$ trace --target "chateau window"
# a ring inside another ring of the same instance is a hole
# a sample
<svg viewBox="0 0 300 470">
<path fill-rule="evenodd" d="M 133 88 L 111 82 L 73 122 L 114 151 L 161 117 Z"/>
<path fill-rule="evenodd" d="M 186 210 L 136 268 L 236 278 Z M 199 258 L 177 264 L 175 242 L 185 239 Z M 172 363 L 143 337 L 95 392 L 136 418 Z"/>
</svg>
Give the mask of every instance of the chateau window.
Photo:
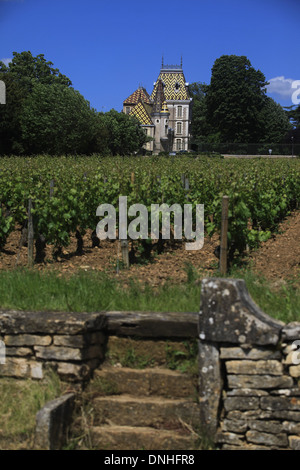
<svg viewBox="0 0 300 470">
<path fill-rule="evenodd" d="M 182 150 L 182 139 L 176 139 L 176 150 L 178 151 Z"/>
<path fill-rule="evenodd" d="M 177 127 L 176 125 L 177 129 L 175 130 L 177 130 L 177 134 L 182 134 L 182 122 L 177 122 Z"/>
<path fill-rule="evenodd" d="M 178 106 L 177 109 L 177 116 L 178 118 L 182 118 L 182 106 Z"/>
<path fill-rule="evenodd" d="M 130 113 L 131 109 L 130 107 L 126 107 L 125 109 L 125 113 L 128 114 Z"/>
</svg>

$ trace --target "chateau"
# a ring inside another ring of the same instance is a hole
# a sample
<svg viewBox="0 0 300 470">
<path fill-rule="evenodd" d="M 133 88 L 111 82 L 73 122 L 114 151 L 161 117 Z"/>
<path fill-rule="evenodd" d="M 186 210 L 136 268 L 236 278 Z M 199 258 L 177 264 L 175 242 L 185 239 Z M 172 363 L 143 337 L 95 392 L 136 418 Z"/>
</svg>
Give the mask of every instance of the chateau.
<svg viewBox="0 0 300 470">
<path fill-rule="evenodd" d="M 190 140 L 191 104 L 192 100 L 189 95 L 188 85 L 183 72 L 181 59 L 181 65 L 164 65 L 163 60 L 159 75 L 156 81 L 151 95 L 149 95 L 145 88 L 140 87 L 123 102 L 123 112 L 137 118 L 145 132 L 152 140 L 144 145 L 145 150 L 157 155 L 161 152 L 172 152 L 185 151 L 189 150 Z"/>
</svg>

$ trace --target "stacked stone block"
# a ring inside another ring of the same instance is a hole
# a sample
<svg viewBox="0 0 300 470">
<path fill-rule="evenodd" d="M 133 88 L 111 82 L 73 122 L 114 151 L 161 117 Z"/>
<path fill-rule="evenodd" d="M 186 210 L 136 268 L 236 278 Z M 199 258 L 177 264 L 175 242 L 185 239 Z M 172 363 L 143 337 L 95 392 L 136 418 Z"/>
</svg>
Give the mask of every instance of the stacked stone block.
<svg viewBox="0 0 300 470">
<path fill-rule="evenodd" d="M 15 311 L 6 312 L 2 311 L 0 315 L 0 339 L 5 348 L 5 355 L 0 364 L 0 377 L 7 377 L 43 379 L 46 369 L 50 367 L 55 370 L 63 380 L 80 381 L 88 380 L 93 370 L 97 367 L 104 356 L 104 349 L 105 337 L 102 331 L 104 319 L 103 315 L 96 313 L 21 312 Z"/>
<path fill-rule="evenodd" d="M 281 449 L 300 450 L 300 341 L 300 323 L 285 324 L 273 319 L 260 310 L 251 298 L 242 280 L 224 279 L 204 279 L 202 285 L 199 321 L 193 314 L 117 312 L 95 313 L 75 313 L 0 311 L 0 377 L 8 377 L 42 379 L 48 367 L 54 368 L 62 379 L 80 383 L 88 380 L 104 358 L 106 341 L 110 334 L 144 337 L 199 337 L 199 405 L 200 411 L 199 428 L 214 439 L 216 446 L 223 450 L 260 449 L 264 450 Z"/>
<path fill-rule="evenodd" d="M 200 401 L 202 405 L 202 417 L 214 438 L 216 445 L 223 450 L 247 450 L 300 449 L 300 390 L 298 382 L 300 375 L 300 365 L 294 363 L 298 362 L 297 343 L 300 337 L 300 323 L 285 325 L 266 316 L 254 303 L 247 292 L 243 281 L 235 280 L 214 279 L 203 281 L 199 328 L 200 338 L 200 375 L 205 362 L 205 380 L 200 378 Z M 210 349 L 214 354 L 207 354 Z"/>
<path fill-rule="evenodd" d="M 220 358 L 225 367 L 227 384 L 223 391 L 223 407 L 219 430 L 217 436 L 217 443 L 222 444 L 222 449 L 234 449 L 238 446 L 246 448 L 265 449 L 270 447 L 275 449 L 280 448 L 295 447 L 300 439 L 297 435 L 300 430 L 300 390 L 290 374 L 284 363 L 285 357 L 282 351 L 269 349 L 250 349 L 242 347 L 220 347 Z"/>
</svg>

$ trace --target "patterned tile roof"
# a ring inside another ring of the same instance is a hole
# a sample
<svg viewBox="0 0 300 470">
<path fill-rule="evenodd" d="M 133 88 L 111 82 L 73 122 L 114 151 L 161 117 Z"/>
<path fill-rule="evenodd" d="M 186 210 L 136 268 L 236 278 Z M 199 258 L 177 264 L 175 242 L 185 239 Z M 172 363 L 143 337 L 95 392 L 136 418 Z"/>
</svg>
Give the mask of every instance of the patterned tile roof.
<svg viewBox="0 0 300 470">
<path fill-rule="evenodd" d="M 160 74 L 154 86 L 153 91 L 151 95 L 151 100 L 153 100 L 155 96 L 158 85 L 160 78 L 164 84 L 164 94 L 166 100 L 189 100 L 190 98 L 187 87 L 185 84 L 186 83 L 184 75 L 182 70 L 176 70 L 172 71 L 161 69 Z"/>
<path fill-rule="evenodd" d="M 160 113 L 164 102 L 166 100 L 164 92 L 164 86 L 162 80 L 158 79 L 155 89 L 152 95 L 153 96 L 152 101 L 153 99 L 153 113 Z"/>
<path fill-rule="evenodd" d="M 150 104 L 150 97 L 148 93 L 145 88 L 140 87 L 124 101 L 124 105 L 132 105 L 136 104 L 140 101 L 142 101 L 145 103 Z"/>
<path fill-rule="evenodd" d="M 131 116 L 132 116 L 136 117 L 142 125 L 152 125 L 153 123 L 150 115 L 151 109 L 150 110 L 151 107 L 146 104 L 145 104 L 140 101 L 136 106 L 135 105 L 129 114 Z"/>
</svg>

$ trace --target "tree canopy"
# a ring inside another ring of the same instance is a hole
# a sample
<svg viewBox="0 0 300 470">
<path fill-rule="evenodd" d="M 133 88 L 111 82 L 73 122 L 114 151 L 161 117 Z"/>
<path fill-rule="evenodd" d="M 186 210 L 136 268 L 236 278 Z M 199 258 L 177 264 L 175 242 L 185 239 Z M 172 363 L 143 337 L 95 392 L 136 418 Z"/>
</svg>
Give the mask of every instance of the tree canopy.
<svg viewBox="0 0 300 470">
<path fill-rule="evenodd" d="M 207 118 L 208 122 L 220 135 L 221 142 L 257 142 L 261 136 L 261 129 L 259 115 L 264 105 L 265 100 L 266 82 L 264 75 L 259 70 L 255 70 L 246 56 L 227 56 L 225 55 L 216 60 L 212 69 L 211 82 L 207 89 L 206 97 L 207 113 Z"/>
<path fill-rule="evenodd" d="M 267 83 L 264 74 L 259 70 L 255 70 L 246 56 L 224 55 L 215 61 L 212 70 L 211 81 L 209 85 L 202 84 L 198 82 L 190 85 L 190 92 L 193 99 L 193 108 L 191 129 L 194 143 L 198 144 L 202 142 L 213 143 L 263 143 L 268 142 L 281 143 L 290 129 L 289 119 L 283 108 L 272 99 L 266 96 L 266 87 Z"/>
<path fill-rule="evenodd" d="M 7 66 L 2 62 L 0 60 L 0 73 L 9 74 L 13 79 L 23 90 L 23 92 L 27 93 L 31 92 L 34 84 L 37 81 L 44 84 L 53 84 L 55 83 L 67 86 L 71 86 L 72 84 L 71 80 L 67 77 L 59 72 L 58 68 L 53 68 L 53 63 L 45 59 L 44 54 L 40 54 L 34 57 L 30 51 L 24 51 L 20 53 L 13 52 L 13 59 Z"/>
<path fill-rule="evenodd" d="M 267 142 L 280 143 L 290 130 L 291 126 L 289 119 L 286 113 L 280 104 L 276 103 L 272 98 L 268 97 L 267 96 L 264 105 L 260 113 L 260 119 L 263 131 L 260 141 L 263 142 Z"/>
<path fill-rule="evenodd" d="M 207 111 L 206 102 L 206 96 L 207 84 L 200 82 L 196 82 L 189 85 L 189 93 L 192 99 L 192 111 L 191 132 L 192 136 L 197 136 L 197 140 L 200 141 L 202 140 L 207 141 L 209 135 L 211 135 L 213 131 L 210 127 L 207 120 L 206 115 Z"/>
<path fill-rule="evenodd" d="M 91 147 L 94 135 L 94 113 L 89 104 L 78 91 L 60 84 L 55 83 L 50 85 L 37 82 L 34 85 L 32 91 L 24 103 L 20 120 L 25 153 L 36 154 L 46 152 L 50 154 L 79 153 L 88 153 L 93 150 Z"/>
<path fill-rule="evenodd" d="M 131 154 L 140 150 L 146 141 L 146 135 L 135 118 L 112 109 L 112 110 L 100 116 L 98 131 L 98 142 L 99 150 L 105 153 L 108 152 L 113 155 L 122 155 Z"/>
<path fill-rule="evenodd" d="M 22 114 L 27 100 L 33 92 L 37 84 L 49 85 L 59 84 L 67 88 L 72 85 L 71 80 L 56 69 L 52 67 L 53 63 L 46 60 L 43 54 L 40 54 L 35 58 L 30 51 L 25 51 L 20 53 L 14 52 L 12 61 L 7 65 L 0 61 L 0 79 L 4 81 L 6 85 L 6 105 L 0 107 L 0 153 L 13 153 L 20 154 L 24 152 L 25 148 L 28 149 L 29 145 L 22 133 L 21 121 L 23 120 Z M 41 101 L 40 106 L 43 106 Z"/>
<path fill-rule="evenodd" d="M 72 87 L 72 81 L 41 54 L 34 57 L 29 50 L 20 53 L 14 52 L 12 61 L 7 65 L 0 61 L 0 79 L 4 81 L 6 86 L 6 105 L 0 105 L 0 154 L 28 154 L 43 153 L 52 154 L 81 153 L 100 153 L 108 155 L 137 153 L 148 139 L 136 119 L 113 109 L 106 113 L 98 113 L 81 94 Z M 203 143 L 264 143 L 300 141 L 300 105 L 284 111 L 282 107 L 266 95 L 266 78 L 260 70 L 255 70 L 246 56 L 223 55 L 213 64 L 210 85 L 198 81 L 188 86 L 192 99 L 192 119 L 191 126 L 192 142 L 197 145 Z"/>
<path fill-rule="evenodd" d="M 20 53 L 14 52 L 12 61 L 7 66 L 0 61 L 0 79 L 6 83 L 6 105 L 0 107 L 0 154 L 35 154 L 39 153 L 56 154 L 76 153 L 81 154 L 99 152 L 109 155 L 138 152 L 146 140 L 146 136 L 135 119 L 113 110 L 105 114 L 96 112 L 78 91 L 73 89 L 71 80 L 54 67 L 52 62 L 46 60 L 42 53 L 34 57 L 29 50 Z"/>
<path fill-rule="evenodd" d="M 291 122 L 294 128 L 300 128 L 300 105 L 297 106 L 293 105 L 293 106 L 286 108 L 286 111 L 287 115 Z"/>
</svg>

